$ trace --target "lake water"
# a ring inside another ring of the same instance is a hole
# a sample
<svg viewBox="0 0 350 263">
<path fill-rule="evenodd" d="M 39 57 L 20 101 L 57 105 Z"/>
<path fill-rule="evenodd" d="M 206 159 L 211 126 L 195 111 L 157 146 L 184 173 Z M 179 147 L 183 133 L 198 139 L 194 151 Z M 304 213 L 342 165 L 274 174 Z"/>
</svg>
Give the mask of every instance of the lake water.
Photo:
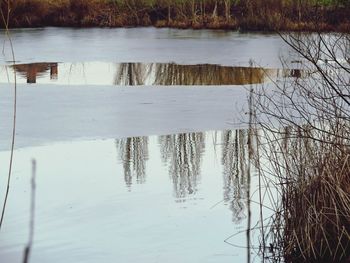
<svg viewBox="0 0 350 263">
<path fill-rule="evenodd" d="M 5 192 L 11 135 L 14 72 L 17 80 L 18 98 L 17 128 L 14 163 L 10 192 L 4 223 L 0 233 L 0 262 L 21 262 L 29 231 L 31 160 L 36 159 L 36 198 L 34 244 L 30 262 L 229 262 L 258 261 L 258 231 L 251 232 L 251 239 L 247 239 L 246 231 L 248 224 L 253 228 L 259 218 L 257 200 L 258 177 L 254 172 L 248 173 L 247 142 L 247 95 L 250 87 L 271 86 L 280 79 L 300 77 L 300 72 L 294 67 L 282 71 L 281 56 L 290 59 L 292 52 L 276 34 L 243 34 L 236 32 L 203 30 L 199 31 L 145 28 L 130 29 L 71 29 L 46 28 L 42 29 L 15 29 L 11 34 L 15 52 L 14 62 L 4 32 L 0 32 L 0 39 L 5 49 L 0 58 L 0 192 L 2 198 Z"/>
<path fill-rule="evenodd" d="M 1 236 L 0 256 L 3 262 L 21 262 L 22 252 L 28 236 L 31 166 L 31 159 L 35 157 L 37 164 L 37 199 L 35 223 L 35 238 L 32 258 L 32 262 L 217 262 L 246 261 L 246 250 L 228 244 L 223 241 L 234 234 L 238 234 L 227 241 L 239 247 L 247 246 L 245 231 L 247 224 L 247 178 L 240 171 L 246 160 L 237 154 L 246 148 L 244 141 L 245 131 L 241 131 L 236 134 L 242 144 L 235 145 L 236 132 L 213 132 L 129 138 L 112 140 L 65 143 L 39 147 L 30 147 L 16 151 L 12 184 L 6 217 Z M 252 176 L 252 189 L 257 190 L 256 176 Z M 0 154 L 2 162 L 8 159 L 7 151 Z M 1 166 L 1 174 L 6 175 L 6 166 Z M 253 205 L 251 209 L 257 211 L 258 205 Z M 253 212 L 253 217 L 256 221 L 258 214 Z M 2 185 L 6 182 L 2 176 Z"/>
</svg>

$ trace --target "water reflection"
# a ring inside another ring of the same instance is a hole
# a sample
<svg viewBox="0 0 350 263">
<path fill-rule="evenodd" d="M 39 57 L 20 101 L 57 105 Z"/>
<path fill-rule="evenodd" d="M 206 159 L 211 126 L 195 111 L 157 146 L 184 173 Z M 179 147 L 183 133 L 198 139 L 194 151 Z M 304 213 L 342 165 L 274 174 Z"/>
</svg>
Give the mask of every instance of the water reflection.
<svg viewBox="0 0 350 263">
<path fill-rule="evenodd" d="M 126 185 L 130 188 L 133 183 L 133 180 L 136 180 L 136 183 L 144 183 L 146 180 L 146 163 L 148 159 L 148 137 L 131 137 L 133 138 L 117 139 L 116 142 L 116 146 L 119 154 L 119 158 L 123 164 L 124 174 L 124 178 Z"/>
<path fill-rule="evenodd" d="M 260 68 L 238 67 L 231 67 L 216 65 L 207 65 L 209 64 L 188 66 L 172 64 L 160 64 L 155 66 L 156 78 L 155 84 L 161 85 L 165 84 L 166 85 L 234 85 L 257 84 L 263 83 L 267 81 L 267 75 L 274 73 L 274 70 Z"/>
<path fill-rule="evenodd" d="M 239 222 L 245 218 L 245 204 L 244 200 L 247 189 L 247 178 L 245 170 L 246 156 L 247 152 L 246 149 L 248 138 L 247 130 L 236 130 L 234 131 L 224 131 L 222 134 L 222 159 L 223 171 L 224 191 L 223 196 L 225 203 L 229 204 L 230 209 L 232 212 L 232 222 Z"/>
<path fill-rule="evenodd" d="M 158 136 L 158 142 L 161 161 L 167 166 L 173 187 L 173 194 L 177 201 L 185 201 L 188 197 L 196 194 L 201 176 L 202 157 L 205 153 L 205 133 L 181 133 L 183 134 L 166 135 Z M 247 189 L 247 180 L 246 171 L 248 132 L 245 130 L 231 130 L 221 132 L 221 150 L 222 154 L 221 158 L 221 162 L 223 169 L 223 200 L 229 207 L 232 212 L 232 222 L 239 222 L 246 217 L 245 210 L 245 197 Z M 123 165 L 125 183 L 129 189 L 134 182 L 143 184 L 146 180 L 146 164 L 149 158 L 148 141 L 148 137 L 131 137 L 133 138 L 117 139 L 116 144 L 119 159 Z"/>
<path fill-rule="evenodd" d="M 274 73 L 274 71 L 270 69 L 242 67 L 232 67 L 206 64 L 196 65 L 180 65 L 172 63 L 152 63 L 148 64 L 134 63 L 124 63 L 117 66 L 117 74 L 114 85 L 144 85 L 147 83 L 154 85 L 235 85 L 256 84 L 265 82 L 267 78 L 266 75 Z"/>
<path fill-rule="evenodd" d="M 235 85 L 258 84 L 264 83 L 273 79 L 293 77 L 298 78 L 303 77 L 303 73 L 298 69 L 274 69 L 254 67 L 234 67 L 211 64 L 187 65 L 182 65 L 171 63 L 120 63 L 98 62 L 88 62 L 84 63 L 46 63 L 18 64 L 10 66 L 1 66 L 0 75 L 0 81 L 5 82 L 9 78 L 12 83 L 11 74 L 4 73 L 9 69 L 14 70 L 19 73 L 18 78 L 19 82 L 33 83 L 79 85 L 116 85 L 121 86 L 154 85 L 158 86 L 165 85 Z"/>
<path fill-rule="evenodd" d="M 122 64 L 117 64 L 117 69 L 114 82 L 113 84 L 116 85 L 127 86 L 144 85 L 151 72 L 151 68 L 146 65 L 148 64 L 134 63 L 120 63 Z"/>
<path fill-rule="evenodd" d="M 33 255 L 38 258 L 35 262 L 43 262 L 41 255 L 49 252 L 57 263 L 62 259 L 62 249 L 67 250 L 65 262 L 79 262 L 83 254 L 89 262 L 112 262 L 116 257 L 122 262 L 171 262 L 196 262 L 204 258 L 211 262 L 229 262 L 238 257 L 236 261 L 245 262 L 244 250 L 236 250 L 222 241 L 243 228 L 244 221 L 239 224 L 232 224 L 232 208 L 221 203 L 223 194 L 236 212 L 234 217 L 242 218 L 248 206 L 238 205 L 245 190 L 246 179 L 241 167 L 246 165 L 245 159 L 237 155 L 247 154 L 246 139 L 247 131 L 227 131 L 214 133 L 219 140 L 213 141 L 212 133 L 187 133 L 163 136 L 135 137 L 113 140 L 102 140 L 57 144 L 39 147 L 29 147 L 17 152 L 19 164 L 15 172 L 19 179 L 14 181 L 13 194 L 19 196 L 18 200 L 27 200 L 29 179 L 26 162 L 34 156 L 41 162 L 41 174 L 47 174 L 51 176 L 38 176 L 38 196 L 49 196 L 40 200 L 39 210 L 46 213 L 37 213 L 36 251 Z M 27 228 L 26 202 L 13 202 L 10 207 L 0 248 L 0 257 L 5 259 L 9 250 L 18 249 L 17 254 L 21 255 Z M 229 243 L 241 245 L 245 243 L 246 237 L 240 234 L 229 239 Z M 135 247 L 141 250 L 140 257 L 134 254 Z M 116 251 L 111 244 L 118 244 L 122 248 Z M 8 155 L 6 151 L 0 156 L 4 161 Z M 83 251 L 81 255 L 75 256 L 75 251 Z M 57 210 L 63 220 L 57 220 Z M 217 154 L 219 163 L 212 161 Z M 66 231 L 56 231 L 62 228 L 62 221 Z M 65 198 L 62 198 L 62 189 L 65 189 Z M 159 257 L 160 250 L 164 251 L 164 255 Z M 7 256 L 6 262 L 14 262 Z M 50 241 L 50 247 L 44 246 Z M 108 255 L 101 260 L 101 255 Z M 185 256 L 180 252 L 187 251 Z M 97 248 L 91 252 L 91 247 Z M 210 208 L 217 203 L 214 209 Z M 164 236 L 170 237 L 163 240 Z"/>
<path fill-rule="evenodd" d="M 158 140 L 160 145 L 162 160 L 169 168 L 169 173 L 172 179 L 174 194 L 177 199 L 184 201 L 186 196 L 195 194 L 197 190 L 197 186 L 199 182 L 202 156 L 205 148 L 205 137 L 204 133 L 183 133 L 183 134 L 160 136 Z"/>
<path fill-rule="evenodd" d="M 19 73 L 19 77 L 26 78 L 27 83 L 36 83 L 37 79 L 37 77 L 42 77 L 48 74 L 49 74 L 50 78 L 50 80 L 56 80 L 58 76 L 58 63 L 34 63 L 30 64 L 19 64 L 13 65 L 14 70 Z"/>
</svg>

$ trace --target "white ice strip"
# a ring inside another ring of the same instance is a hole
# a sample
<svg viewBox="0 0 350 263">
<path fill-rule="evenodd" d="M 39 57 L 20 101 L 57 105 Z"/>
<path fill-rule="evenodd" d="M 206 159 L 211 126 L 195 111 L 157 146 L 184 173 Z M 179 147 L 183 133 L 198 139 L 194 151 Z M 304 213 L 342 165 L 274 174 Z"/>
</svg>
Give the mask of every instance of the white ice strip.
<svg viewBox="0 0 350 263">
<path fill-rule="evenodd" d="M 206 130 L 233 129 L 244 125 L 244 109 L 247 103 L 247 90 L 244 86 L 186 87 L 135 87 L 131 88 L 107 86 L 74 86 L 42 85 L 35 84 L 31 85 L 18 85 L 18 99 L 16 148 L 50 143 L 60 141 L 69 141 L 79 139 L 111 138 L 146 135 L 154 135 Z M 9 149 L 11 136 L 13 105 L 13 85 L 4 85 L 0 90 L 0 149 L 5 150 Z"/>
</svg>

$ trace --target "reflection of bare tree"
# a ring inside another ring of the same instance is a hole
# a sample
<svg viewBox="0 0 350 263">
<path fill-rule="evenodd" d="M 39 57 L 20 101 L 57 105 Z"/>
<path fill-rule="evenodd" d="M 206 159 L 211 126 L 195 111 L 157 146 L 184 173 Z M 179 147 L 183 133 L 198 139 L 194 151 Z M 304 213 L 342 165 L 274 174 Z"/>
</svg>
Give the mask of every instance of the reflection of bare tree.
<svg viewBox="0 0 350 263">
<path fill-rule="evenodd" d="M 241 221 L 244 217 L 245 201 L 241 199 L 245 198 L 245 194 L 247 187 L 247 180 L 245 170 L 245 157 L 247 153 L 245 148 L 247 144 L 247 131 L 243 130 L 237 130 L 233 131 L 227 131 L 223 132 L 222 139 L 222 162 L 224 169 L 224 199 L 225 203 L 229 203 L 233 215 L 232 219 L 235 223 Z"/>
<path fill-rule="evenodd" d="M 114 85 L 122 85 L 129 86 L 140 85 L 144 85 L 146 81 L 150 74 L 150 68 L 148 64 L 134 63 L 120 63 L 122 64 L 117 64 L 117 71 L 114 82 Z"/>
<path fill-rule="evenodd" d="M 256 67 L 234 67 L 208 64 L 192 65 L 180 65 L 172 63 L 121 63 L 116 65 L 116 72 L 114 74 L 113 84 L 121 86 L 150 85 L 235 85 L 258 84 L 263 83 L 272 79 L 280 79 L 292 77 L 295 78 L 303 78 L 307 77 L 307 73 L 299 69 L 267 69 Z M 43 77 L 49 74 L 52 81 L 58 78 L 58 63 L 34 63 L 30 64 L 18 64 L 10 66 L 18 72 L 20 76 L 27 79 L 27 83 L 36 83 L 37 78 Z M 87 76 L 96 70 L 96 65 L 90 63 L 86 64 L 69 63 L 67 64 L 61 64 L 62 68 L 69 68 L 68 76 L 62 75 L 60 79 L 65 78 L 69 81 L 72 76 L 75 80 L 75 74 L 82 73 L 83 79 L 81 79 L 85 85 L 92 76 Z M 93 85 L 99 79 L 93 79 Z"/>
<path fill-rule="evenodd" d="M 116 141 L 116 145 L 119 155 L 120 160 L 123 162 L 124 173 L 124 177 L 126 185 L 130 187 L 136 174 L 136 183 L 144 183 L 146 175 L 146 162 L 148 159 L 148 137 L 131 137 L 133 138 L 117 139 Z"/>
<path fill-rule="evenodd" d="M 151 66 L 155 68 L 155 84 L 158 85 L 241 85 L 255 83 L 263 83 L 266 77 L 263 69 L 259 68 L 237 67 L 231 67 L 216 65 L 205 64 L 201 65 L 188 65 L 166 64 L 154 64 Z M 251 69 L 253 73 L 253 79 L 250 78 Z"/>
<path fill-rule="evenodd" d="M 269 79 L 269 77 L 273 78 L 280 77 L 300 77 L 301 75 L 300 71 L 296 70 L 285 70 L 281 71 L 276 69 L 266 69 L 254 67 L 233 67 L 207 64 L 195 65 L 180 65 L 172 63 L 151 63 L 147 64 L 135 63 L 123 63 L 117 65 L 117 71 L 114 83 L 116 85 L 164 85 L 235 85 L 256 84 L 263 83 Z"/>
<path fill-rule="evenodd" d="M 187 134 L 182 134 L 162 136 L 159 137 L 159 142 L 161 146 L 161 150 L 162 160 L 169 165 L 169 172 L 172 178 L 174 189 L 175 198 L 183 198 L 188 195 L 195 194 L 200 175 L 200 169 L 202 154 L 205 147 L 205 137 L 203 133 L 185 133 Z"/>
</svg>

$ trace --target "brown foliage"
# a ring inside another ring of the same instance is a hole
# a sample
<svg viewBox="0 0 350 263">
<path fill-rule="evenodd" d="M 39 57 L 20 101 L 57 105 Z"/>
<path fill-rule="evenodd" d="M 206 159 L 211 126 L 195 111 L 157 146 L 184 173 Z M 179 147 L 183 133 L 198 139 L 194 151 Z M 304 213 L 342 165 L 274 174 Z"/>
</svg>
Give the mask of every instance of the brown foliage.
<svg viewBox="0 0 350 263">
<path fill-rule="evenodd" d="M 313 1 L 254 0 L 246 1 L 211 0 L 194 0 L 180 1 L 156 0 L 152 1 L 142 0 L 34 0 L 4 0 L 0 3 L 2 12 L 6 17 L 10 9 L 9 20 L 10 27 L 62 26 L 107 26 L 111 27 L 130 26 L 148 26 L 190 28 L 198 29 L 203 28 L 239 29 L 246 30 L 313 30 L 320 29 L 324 31 L 336 30 L 349 32 L 349 7 L 339 6 L 319 6 Z M 4 27 L 4 21 L 0 21 L 0 27 Z"/>
</svg>

